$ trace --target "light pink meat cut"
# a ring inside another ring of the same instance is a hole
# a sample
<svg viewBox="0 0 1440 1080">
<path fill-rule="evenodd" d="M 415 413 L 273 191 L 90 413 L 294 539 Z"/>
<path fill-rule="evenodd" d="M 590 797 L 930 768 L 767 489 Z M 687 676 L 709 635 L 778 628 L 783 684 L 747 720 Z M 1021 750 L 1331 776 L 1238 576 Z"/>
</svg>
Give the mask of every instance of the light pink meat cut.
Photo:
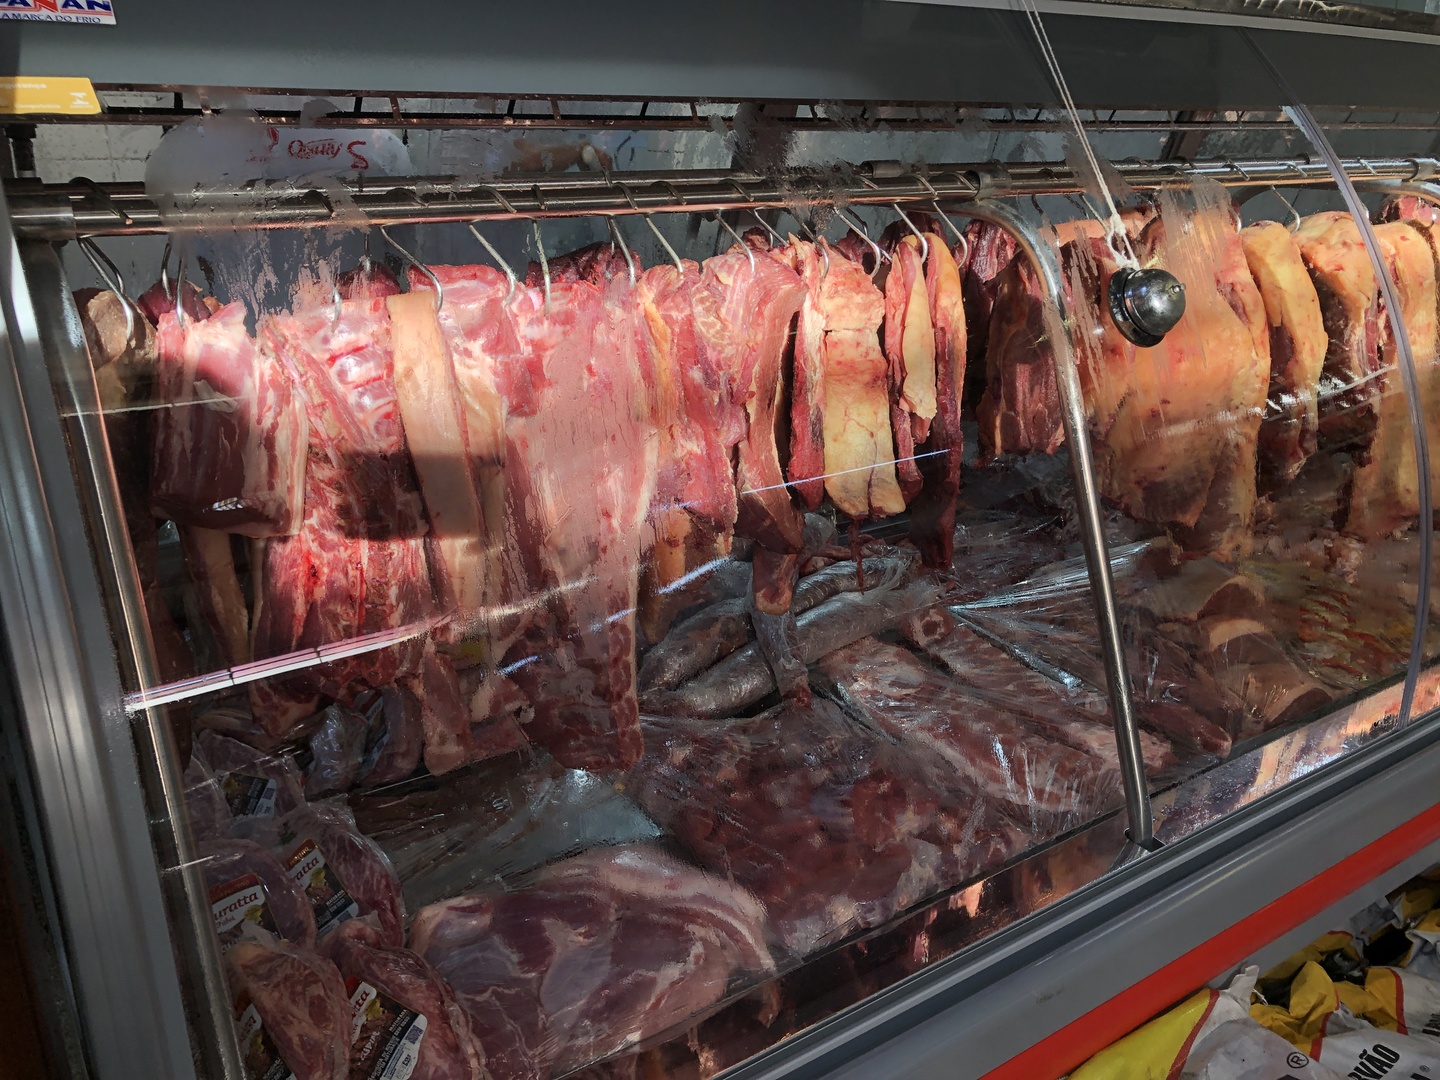
<svg viewBox="0 0 1440 1080">
<path fill-rule="evenodd" d="M 763 940 L 764 909 L 744 890 L 687 867 L 649 847 L 602 848 L 547 867 L 528 888 L 514 892 L 464 896 L 429 906 L 416 914 L 411 945 L 449 982 L 485 1049 L 490 1070 L 495 1077 L 543 1078 L 561 1074 L 671 1029 L 710 1008 L 724 996 L 735 976 L 767 977 L 775 968 Z"/>
<path fill-rule="evenodd" d="M 406 1013 L 424 1018 L 425 1025 L 414 1054 L 414 1064 L 408 1080 L 492 1080 L 485 1066 L 485 1051 L 472 1033 L 469 1021 L 446 981 L 414 951 L 387 945 L 371 920 L 355 919 L 345 923 L 325 942 L 325 954 L 337 965 L 352 1001 L 371 999 L 377 991 L 381 1007 L 380 1026 L 356 1018 L 360 1032 L 351 1047 L 353 1067 L 369 1078 L 386 1064 L 387 1038 L 401 1033 L 383 1026 L 387 1022 L 413 1029 L 413 1020 Z"/>
<path fill-rule="evenodd" d="M 861 640 L 820 660 L 819 668 L 868 721 L 921 752 L 936 755 L 956 770 L 959 776 L 1031 829 L 1036 840 L 1084 823 L 1113 806 L 1121 796 L 1116 773 L 1091 756 L 1043 738 L 1009 715 L 965 702 L 949 679 L 928 667 L 907 650 L 872 639 Z"/>
<path fill-rule="evenodd" d="M 231 989 L 236 999 L 236 1020 L 242 1036 L 253 1031 L 250 1038 L 242 1038 L 241 1053 L 252 1075 L 261 1075 L 279 1059 L 297 1080 L 347 1080 L 349 1072 L 350 1010 L 343 982 L 334 964 L 310 951 L 290 945 L 261 932 L 238 942 L 226 955 Z M 256 1029 L 249 1011 L 252 1007 L 261 1027 Z"/>
<path fill-rule="evenodd" d="M 260 537 L 287 535 L 300 525 L 307 431 L 306 416 L 289 374 L 247 333 L 243 304 L 229 304 L 209 319 L 178 322 L 173 312 L 161 317 L 158 331 L 155 394 L 161 407 L 156 413 L 151 499 L 156 514 L 184 524 Z"/>
<path fill-rule="evenodd" d="M 915 446 L 926 439 L 936 411 L 936 344 L 919 238 L 909 234 L 894 246 L 885 286 L 884 348 L 889 366 L 889 390 L 892 430 L 895 436 L 900 487 L 907 503 L 917 495 L 923 483 L 915 456 Z"/>
<path fill-rule="evenodd" d="M 535 708 L 526 733 L 571 768 L 628 766 L 640 753 L 635 681 L 635 616 L 643 524 L 652 502 L 658 447 L 651 394 L 643 376 L 646 328 L 637 290 L 621 278 L 603 288 L 583 282 L 554 284 L 548 312 L 543 297 L 531 289 L 509 309 L 516 320 L 519 354 L 498 357 L 498 362 L 536 373 L 534 409 L 508 407 L 506 417 L 507 544 L 526 558 L 525 577 L 547 589 L 545 607 L 558 632 L 552 637 L 539 632 L 521 645 L 513 675 Z"/>
<path fill-rule="evenodd" d="M 796 324 L 793 343 L 789 456 L 785 475 L 803 502 L 810 510 L 818 508 L 824 496 L 825 340 L 825 318 L 821 302 L 823 264 L 816 244 L 792 239 L 786 253 L 791 264 L 805 283 L 806 293 Z"/>
</svg>

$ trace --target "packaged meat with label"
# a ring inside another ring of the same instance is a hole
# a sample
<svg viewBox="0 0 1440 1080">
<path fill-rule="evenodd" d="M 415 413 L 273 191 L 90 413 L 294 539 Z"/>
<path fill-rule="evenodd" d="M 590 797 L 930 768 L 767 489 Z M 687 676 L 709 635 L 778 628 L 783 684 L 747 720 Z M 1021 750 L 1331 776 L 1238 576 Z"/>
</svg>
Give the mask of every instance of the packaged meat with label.
<svg viewBox="0 0 1440 1080">
<path fill-rule="evenodd" d="M 365 763 L 365 749 L 371 726 L 364 715 L 340 705 L 333 705 L 324 710 L 324 720 L 308 742 L 310 761 L 305 773 L 304 794 L 307 799 L 317 799 L 347 791 L 357 783 Z"/>
<path fill-rule="evenodd" d="M 546 1080 L 665 1033 L 714 1007 L 746 979 L 764 979 L 775 972 L 764 938 L 764 908 L 744 889 L 685 865 L 647 844 L 596 849 L 543 868 L 523 889 L 461 896 L 418 911 L 412 929 L 412 947 L 449 982 L 486 1052 L 489 1070 L 496 1080 Z"/>
<path fill-rule="evenodd" d="M 350 1037 L 352 1033 L 351 1010 L 344 983 L 333 963 L 311 951 L 283 942 L 257 926 L 248 925 L 226 955 L 236 1025 L 246 1076 L 252 1080 L 348 1080 Z"/>
<path fill-rule="evenodd" d="M 245 923 L 252 923 L 296 945 L 313 948 L 316 940 L 316 924 L 308 897 L 273 854 L 253 842 L 241 840 L 202 841 L 199 851 L 216 929 L 223 948 L 229 949 L 241 938 Z"/>
<path fill-rule="evenodd" d="M 193 835 L 198 839 L 222 838 L 228 836 L 232 822 L 232 816 L 219 780 L 199 754 L 192 754 L 183 777 L 187 815 Z"/>
<path fill-rule="evenodd" d="M 368 1080 L 490 1080 L 483 1048 L 473 1036 L 469 1021 L 446 981 L 414 951 L 385 945 L 377 921 L 372 916 L 346 921 L 325 941 L 325 954 L 335 963 L 343 977 L 353 1012 L 354 1038 L 351 1045 L 351 1076 Z"/>
<path fill-rule="evenodd" d="M 423 747 L 420 702 L 412 692 L 397 685 L 371 692 L 356 700 L 355 707 L 365 717 L 369 730 L 366 743 L 365 759 L 359 782 L 362 787 L 373 787 L 402 780 L 414 773 L 419 764 Z"/>
<path fill-rule="evenodd" d="M 934 756 L 951 768 L 965 789 L 974 789 L 1026 826 L 1037 842 L 1089 821 L 1122 802 L 1118 773 L 1104 761 L 1048 738 L 1017 717 L 967 698 L 958 685 L 904 648 L 870 638 L 832 653 L 820 661 L 819 670 L 844 701 L 876 728 L 900 740 L 918 755 Z"/>
<path fill-rule="evenodd" d="M 347 919 L 375 914 L 386 945 L 398 946 L 403 942 L 404 904 L 400 883 L 387 857 L 379 847 L 357 829 L 352 813 L 342 805 L 335 802 L 304 806 L 281 819 L 255 825 L 250 837 L 271 847 L 292 879 L 305 891 L 315 917 L 317 936 L 321 940 Z"/>
<path fill-rule="evenodd" d="M 303 778 L 295 764 L 286 756 L 256 749 L 244 743 L 206 729 L 196 737 L 197 752 L 216 777 L 231 814 L 235 819 L 283 816 L 304 805 Z"/>
<path fill-rule="evenodd" d="M 785 703 L 758 716 L 721 725 L 687 718 L 645 718 L 645 756 L 626 781 L 627 791 L 657 822 L 675 834 L 705 868 L 754 894 L 765 905 L 771 936 L 793 954 L 804 955 L 860 930 L 880 925 L 910 905 L 1005 861 L 1023 848 L 1026 839 L 1013 823 L 965 784 L 847 717 L 835 703 L 817 698 L 807 706 Z"/>
</svg>

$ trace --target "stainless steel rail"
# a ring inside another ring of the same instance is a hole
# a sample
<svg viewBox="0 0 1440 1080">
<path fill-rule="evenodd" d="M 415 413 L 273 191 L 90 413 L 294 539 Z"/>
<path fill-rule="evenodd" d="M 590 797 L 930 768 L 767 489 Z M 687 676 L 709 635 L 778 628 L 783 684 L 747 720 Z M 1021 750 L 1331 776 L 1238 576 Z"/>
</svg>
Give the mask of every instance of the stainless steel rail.
<svg viewBox="0 0 1440 1080">
<path fill-rule="evenodd" d="M 337 193 L 291 186 L 255 186 L 182 195 L 163 211 L 138 184 L 40 185 L 22 181 L 6 184 L 14 230 L 22 237 L 65 241 L 82 235 L 112 236 L 204 231 L 219 228 L 259 229 L 407 224 L 672 212 L 706 212 L 810 206 L 889 205 L 898 201 L 965 200 L 987 197 L 1073 194 L 1084 191 L 1083 181 L 1066 165 L 945 164 L 918 173 L 899 162 L 871 162 L 842 172 L 796 171 L 779 177 L 724 171 L 581 173 L 508 176 L 483 183 L 456 177 L 358 180 L 341 184 Z M 1323 161 L 1267 159 L 1184 163 L 1115 162 L 1118 175 L 1135 190 L 1153 190 L 1184 179 L 1204 177 L 1230 187 L 1328 185 L 1334 181 Z M 1424 181 L 1440 174 L 1440 161 L 1429 158 L 1346 159 L 1343 169 L 1356 181 Z"/>
</svg>

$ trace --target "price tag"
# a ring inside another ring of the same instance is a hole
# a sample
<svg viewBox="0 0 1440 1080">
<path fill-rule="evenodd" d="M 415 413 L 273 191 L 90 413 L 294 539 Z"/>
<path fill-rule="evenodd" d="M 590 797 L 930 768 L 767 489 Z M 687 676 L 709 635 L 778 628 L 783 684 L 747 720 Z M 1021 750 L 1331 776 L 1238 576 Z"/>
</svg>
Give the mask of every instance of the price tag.
<svg viewBox="0 0 1440 1080">
<path fill-rule="evenodd" d="M 44 114 L 93 115 L 101 113 L 101 106 L 89 79 L 81 78 L 2 77 L 0 81 L 0 115 Z M 4 8 L 0 6 L 0 17 L 4 17 Z"/>
</svg>

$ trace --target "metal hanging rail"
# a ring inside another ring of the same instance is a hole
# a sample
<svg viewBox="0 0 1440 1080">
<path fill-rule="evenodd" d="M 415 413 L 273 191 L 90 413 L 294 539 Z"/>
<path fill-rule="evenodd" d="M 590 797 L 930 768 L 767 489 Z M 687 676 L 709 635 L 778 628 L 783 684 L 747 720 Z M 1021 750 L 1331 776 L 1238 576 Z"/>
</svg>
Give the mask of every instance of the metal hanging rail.
<svg viewBox="0 0 1440 1080">
<path fill-rule="evenodd" d="M 24 181 L 6 183 L 14 229 L 24 237 L 59 241 L 78 237 L 159 234 L 226 228 L 265 229 L 353 225 L 366 226 L 670 212 L 706 212 L 810 206 L 882 205 L 935 198 L 955 202 L 1012 196 L 1061 195 L 1084 192 L 1084 183 L 1068 166 L 1040 164 L 952 164 L 917 171 L 899 162 L 869 162 L 841 172 L 796 171 L 778 176 L 726 171 L 568 173 L 501 177 L 484 183 L 452 177 L 346 181 L 329 190 L 260 185 L 181 196 L 176 207 L 162 211 L 139 184 L 93 184 L 40 185 Z M 1205 178 L 1229 187 L 1314 186 L 1333 182 L 1325 164 L 1304 159 L 1162 163 L 1127 161 L 1113 163 L 1118 174 L 1133 190 L 1154 190 L 1177 181 Z M 1440 162 L 1432 158 L 1345 159 L 1344 170 L 1355 182 L 1424 181 L 1440 175 Z"/>
</svg>

